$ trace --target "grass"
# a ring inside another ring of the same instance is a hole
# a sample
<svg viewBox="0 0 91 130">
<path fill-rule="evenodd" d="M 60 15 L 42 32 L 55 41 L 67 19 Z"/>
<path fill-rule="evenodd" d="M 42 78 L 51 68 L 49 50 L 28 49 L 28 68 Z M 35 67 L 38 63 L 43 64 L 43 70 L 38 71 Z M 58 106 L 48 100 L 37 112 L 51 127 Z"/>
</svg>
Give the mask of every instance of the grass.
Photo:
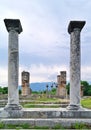
<svg viewBox="0 0 91 130">
<path fill-rule="evenodd" d="M 86 130 L 91 129 L 91 126 L 86 124 L 76 122 L 76 123 L 69 128 L 74 129 L 78 129 L 82 130 L 85 129 Z"/>
<path fill-rule="evenodd" d="M 16 124 L 18 125 L 14 124 L 8 124 L 0 123 L 0 129 L 14 129 L 18 130 L 25 129 L 37 129 L 35 130 L 39 129 L 44 130 L 42 129 L 50 130 L 55 129 L 53 130 L 61 129 L 59 130 L 73 129 L 82 129 L 80 130 L 87 129 L 85 130 L 90 129 L 91 129 L 91 126 L 85 125 L 87 124 L 77 123 L 69 127 L 66 126 L 64 127 L 59 124 L 57 124 L 53 127 L 43 126 L 32 126 L 28 124 Z"/>
<path fill-rule="evenodd" d="M 67 100 L 55 98 L 52 98 L 42 97 L 41 98 L 37 98 L 37 99 L 33 101 L 35 102 L 28 102 L 21 104 L 23 107 L 28 108 L 56 108 L 60 107 L 59 104 L 63 103 L 67 103 Z M 43 104 L 45 105 L 42 105 Z M 51 104 L 51 105 L 50 106 L 50 104 Z M 55 105 L 54 106 L 54 104 L 55 104 Z"/>
<path fill-rule="evenodd" d="M 31 126 L 28 124 L 27 123 L 23 124 L 18 124 L 20 125 L 16 124 L 8 124 L 0 123 L 0 129 L 17 129 L 18 130 L 22 128 L 23 129 L 28 129 L 32 127 L 33 126 Z"/>
<path fill-rule="evenodd" d="M 39 105 L 33 104 L 26 104 L 22 107 L 27 108 L 58 108 L 60 106 L 58 105 L 50 105 L 52 106 L 48 105 L 50 106 L 46 105 L 41 105 L 37 104 Z"/>
<path fill-rule="evenodd" d="M 65 103 L 63 104 L 68 103 L 68 100 L 55 98 L 48 98 L 44 96 L 39 98 L 38 98 L 32 102 L 25 102 L 21 104 L 23 107 L 28 108 L 57 108 L 60 106 L 58 105 L 57 104 Z M 81 105 L 86 108 L 91 109 L 91 97 L 87 98 L 85 98 L 81 100 Z M 45 105 L 38 105 L 41 104 L 55 104 L 57 105 L 55 106 L 49 105 L 51 106 Z"/>
<path fill-rule="evenodd" d="M 39 98 L 35 101 L 42 102 L 40 101 L 47 102 L 57 102 L 61 100 L 57 98 L 52 98 L 42 97 L 40 98 Z"/>
<path fill-rule="evenodd" d="M 86 108 L 91 109 L 91 98 L 84 98 L 86 99 L 82 99 L 81 102 L 82 106 Z"/>
</svg>

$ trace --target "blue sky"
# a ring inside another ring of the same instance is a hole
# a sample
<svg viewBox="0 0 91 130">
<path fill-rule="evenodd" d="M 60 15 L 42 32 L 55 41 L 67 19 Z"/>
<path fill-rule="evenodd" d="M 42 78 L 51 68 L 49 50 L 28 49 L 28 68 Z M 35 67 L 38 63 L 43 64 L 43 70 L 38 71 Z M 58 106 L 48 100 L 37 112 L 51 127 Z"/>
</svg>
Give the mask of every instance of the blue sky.
<svg viewBox="0 0 91 130">
<path fill-rule="evenodd" d="M 71 19 L 72 20 L 85 20 L 86 24 L 83 29 L 81 33 L 81 79 L 84 80 L 91 81 L 91 60 L 90 56 L 91 44 L 91 15 L 90 17 L 91 9 L 91 1 L 89 0 L 1 0 L 0 3 L 0 85 L 4 85 L 7 86 L 8 84 L 8 51 L 8 32 L 7 32 L 4 24 L 3 19 L 7 18 L 16 19 L 20 19 L 22 25 L 23 31 L 19 36 L 19 84 L 21 84 L 21 73 L 23 70 L 31 72 L 30 73 L 30 82 L 35 82 L 56 81 L 57 74 L 60 74 L 60 71 L 67 71 L 67 79 L 69 82 L 69 74 L 70 52 L 70 36 L 67 31 L 68 25 Z"/>
</svg>

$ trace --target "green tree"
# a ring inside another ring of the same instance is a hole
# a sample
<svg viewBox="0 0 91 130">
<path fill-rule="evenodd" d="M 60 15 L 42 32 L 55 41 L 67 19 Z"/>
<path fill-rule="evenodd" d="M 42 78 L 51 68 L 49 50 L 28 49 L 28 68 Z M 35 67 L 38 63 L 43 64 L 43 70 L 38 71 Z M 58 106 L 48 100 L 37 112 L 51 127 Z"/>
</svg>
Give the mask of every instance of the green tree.
<svg viewBox="0 0 91 130">
<path fill-rule="evenodd" d="M 56 88 L 52 88 L 51 93 L 51 94 L 55 95 L 56 93 Z"/>
<path fill-rule="evenodd" d="M 8 94 L 8 87 L 3 87 L 2 89 L 4 90 L 2 91 L 4 95 L 5 94 Z"/>
<path fill-rule="evenodd" d="M 91 96 L 91 85 L 88 85 L 90 84 L 86 81 L 81 81 L 81 85 L 83 86 L 83 95 L 86 96 Z M 66 86 L 67 92 L 68 95 L 70 92 L 70 84 L 69 82 Z"/>
<path fill-rule="evenodd" d="M 22 91 L 20 90 L 22 89 L 19 89 L 19 93 L 20 95 Z"/>
<path fill-rule="evenodd" d="M 69 82 L 66 86 L 67 92 L 68 96 L 70 92 L 70 84 Z"/>
<path fill-rule="evenodd" d="M 91 95 L 90 91 L 91 93 L 91 88 L 88 82 L 86 81 L 81 81 L 81 85 L 83 86 L 83 95 L 86 96 L 90 96 Z"/>
<path fill-rule="evenodd" d="M 0 87 L 0 94 L 4 93 L 3 92 L 3 90 L 1 86 Z"/>
</svg>

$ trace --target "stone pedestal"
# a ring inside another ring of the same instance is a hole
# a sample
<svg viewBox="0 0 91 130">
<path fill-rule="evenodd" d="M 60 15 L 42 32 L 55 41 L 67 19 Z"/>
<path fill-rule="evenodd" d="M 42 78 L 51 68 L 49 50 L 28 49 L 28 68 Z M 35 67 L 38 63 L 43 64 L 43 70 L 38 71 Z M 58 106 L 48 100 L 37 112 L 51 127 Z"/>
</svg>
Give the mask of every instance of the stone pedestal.
<svg viewBox="0 0 91 130">
<path fill-rule="evenodd" d="M 9 33 L 9 37 L 8 50 L 8 103 L 6 107 L 5 108 L 5 109 L 12 110 L 20 110 L 21 108 L 20 104 L 19 106 L 19 101 L 18 86 L 18 79 L 19 63 L 19 56 L 18 41 L 18 33 L 19 35 L 22 31 L 22 27 L 20 21 L 21 20 L 15 19 L 4 19 L 4 20 L 6 27 L 6 28 Z"/>
<path fill-rule="evenodd" d="M 81 81 L 80 74 L 80 65 L 81 65 L 80 61 L 81 63 L 80 54 L 81 56 L 80 51 L 80 33 L 82 29 L 85 24 L 85 21 L 72 21 L 69 23 L 68 30 L 68 31 L 70 35 L 71 40 L 70 41 L 70 103 L 68 107 L 67 108 L 67 109 L 72 110 L 77 110 L 81 108 L 80 101 L 80 79 Z"/>
</svg>

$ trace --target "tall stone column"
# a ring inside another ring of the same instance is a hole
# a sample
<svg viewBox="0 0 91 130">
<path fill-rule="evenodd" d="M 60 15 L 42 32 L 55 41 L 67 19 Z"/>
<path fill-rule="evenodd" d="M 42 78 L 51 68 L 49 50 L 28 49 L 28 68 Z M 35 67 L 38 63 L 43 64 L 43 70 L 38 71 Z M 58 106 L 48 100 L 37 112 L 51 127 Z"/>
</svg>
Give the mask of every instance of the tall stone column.
<svg viewBox="0 0 91 130">
<path fill-rule="evenodd" d="M 67 109 L 72 110 L 77 110 L 81 108 L 80 101 L 80 79 L 81 81 L 80 72 L 80 67 L 81 65 L 80 60 L 81 62 L 80 55 L 81 55 L 80 52 L 80 33 L 85 24 L 85 21 L 70 21 L 68 28 L 68 31 L 70 35 L 70 40 L 71 38 L 70 43 L 70 103 L 68 107 L 67 108 Z"/>
<path fill-rule="evenodd" d="M 19 100 L 18 85 L 18 78 L 19 62 L 19 56 L 18 41 L 18 33 L 19 35 L 22 31 L 22 27 L 20 21 L 21 20 L 15 19 L 4 19 L 5 24 L 6 28 L 9 33 L 8 53 L 8 103 L 5 108 L 5 109 L 12 110 L 17 110 L 21 109 L 21 106 L 19 104 Z"/>
</svg>

